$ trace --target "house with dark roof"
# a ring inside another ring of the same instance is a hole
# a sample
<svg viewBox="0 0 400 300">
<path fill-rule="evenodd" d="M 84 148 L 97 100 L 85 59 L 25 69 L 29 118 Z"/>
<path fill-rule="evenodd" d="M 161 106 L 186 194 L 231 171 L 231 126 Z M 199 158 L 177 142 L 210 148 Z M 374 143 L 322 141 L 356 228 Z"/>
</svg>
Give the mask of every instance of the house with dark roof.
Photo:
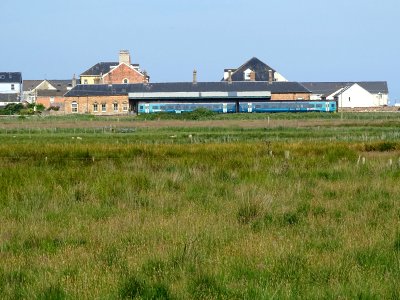
<svg viewBox="0 0 400 300">
<path fill-rule="evenodd" d="M 228 68 L 224 70 L 224 74 L 223 81 L 227 81 L 231 80 L 232 81 L 288 81 L 283 76 L 274 69 L 257 58 L 253 57 L 237 68 Z"/>
<path fill-rule="evenodd" d="M 80 75 L 80 82 L 83 84 L 108 84 L 131 83 L 142 83 L 146 81 L 149 81 L 149 77 L 145 71 L 141 71 L 139 64 L 132 64 L 131 61 L 130 54 L 128 50 L 121 50 L 119 54 L 119 62 L 100 62 L 91 67 Z"/>
<path fill-rule="evenodd" d="M 0 93 L 5 94 L 16 94 L 20 95 L 22 90 L 22 76 L 21 72 L 0 72 Z"/>
<path fill-rule="evenodd" d="M 389 97 L 389 93 L 388 86 L 386 81 L 362 81 L 358 82 L 301 82 L 301 84 L 311 91 L 311 100 L 318 100 L 322 99 L 333 100 L 338 100 L 339 107 L 379 107 L 388 105 Z"/>
<path fill-rule="evenodd" d="M 35 103 L 44 105 L 46 108 L 53 107 L 63 108 L 64 102 L 64 95 L 76 85 L 77 81 L 75 77 L 71 80 L 23 80 L 23 99 L 30 103 Z"/>
</svg>

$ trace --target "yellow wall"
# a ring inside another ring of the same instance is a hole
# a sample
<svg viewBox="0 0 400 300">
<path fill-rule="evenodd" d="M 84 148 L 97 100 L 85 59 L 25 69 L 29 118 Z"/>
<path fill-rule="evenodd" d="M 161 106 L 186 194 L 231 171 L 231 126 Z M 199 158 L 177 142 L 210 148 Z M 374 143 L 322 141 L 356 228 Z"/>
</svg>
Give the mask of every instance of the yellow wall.
<svg viewBox="0 0 400 300">
<path fill-rule="evenodd" d="M 97 83 L 102 83 L 101 77 L 99 76 L 81 76 L 81 78 L 80 76 L 81 84 L 85 84 L 85 80 L 87 80 L 87 84 L 95 84 L 95 81 L 96 79 L 100 81 Z"/>
</svg>

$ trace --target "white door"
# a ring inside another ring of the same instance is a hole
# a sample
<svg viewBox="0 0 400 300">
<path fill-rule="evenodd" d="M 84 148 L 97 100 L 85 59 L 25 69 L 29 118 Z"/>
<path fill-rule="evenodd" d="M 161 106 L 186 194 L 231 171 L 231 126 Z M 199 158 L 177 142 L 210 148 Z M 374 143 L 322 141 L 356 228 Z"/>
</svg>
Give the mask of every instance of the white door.
<svg viewBox="0 0 400 300">
<path fill-rule="evenodd" d="M 327 113 L 328 111 L 329 113 L 329 102 L 326 102 L 325 105 Z"/>
<path fill-rule="evenodd" d="M 223 113 L 227 113 L 227 103 L 223 103 Z"/>
<path fill-rule="evenodd" d="M 150 113 L 150 110 L 149 105 L 147 102 L 145 105 L 145 113 Z"/>
</svg>

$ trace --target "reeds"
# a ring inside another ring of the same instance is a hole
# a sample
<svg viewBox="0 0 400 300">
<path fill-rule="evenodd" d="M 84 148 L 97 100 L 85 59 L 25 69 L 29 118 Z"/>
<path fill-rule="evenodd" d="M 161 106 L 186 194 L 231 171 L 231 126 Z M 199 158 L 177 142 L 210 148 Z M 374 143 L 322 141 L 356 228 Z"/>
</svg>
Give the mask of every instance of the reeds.
<svg viewBox="0 0 400 300">
<path fill-rule="evenodd" d="M 397 143 L 373 144 L 342 142 L 323 143 L 299 140 L 295 143 L 277 142 L 245 142 L 161 144 L 156 145 L 117 143 L 112 139 L 90 139 L 81 143 L 65 143 L 53 141 L 49 146 L 41 147 L 36 142 L 6 143 L 0 146 L 3 156 L 0 161 L 0 294 L 5 298 L 41 298 L 54 299 L 93 298 L 196 299 L 225 299 L 298 298 L 309 299 L 332 298 L 395 298 L 399 297 L 400 196 L 400 167 L 395 163 L 388 165 L 389 158 L 397 162 L 400 155 Z M 367 158 L 365 164 L 356 164 L 360 155 Z"/>
</svg>

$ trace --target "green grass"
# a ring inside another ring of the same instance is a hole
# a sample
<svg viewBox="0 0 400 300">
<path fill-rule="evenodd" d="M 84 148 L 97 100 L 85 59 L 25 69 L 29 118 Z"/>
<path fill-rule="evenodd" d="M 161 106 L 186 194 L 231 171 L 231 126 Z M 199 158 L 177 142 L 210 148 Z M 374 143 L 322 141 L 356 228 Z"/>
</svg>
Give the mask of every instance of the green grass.
<svg viewBox="0 0 400 300">
<path fill-rule="evenodd" d="M 139 129 L 134 132 L 83 133 L 80 140 L 70 131 L 51 133 L 0 133 L 0 296 L 6 299 L 266 299 L 319 299 L 323 298 L 398 299 L 400 275 L 400 164 L 400 143 L 388 133 L 397 129 L 382 127 L 362 128 L 346 127 L 348 139 L 337 140 L 331 135 L 335 128 L 320 129 L 321 137 L 315 136 L 318 129 L 309 133 L 296 128 L 254 129 L 228 128 L 179 128 Z M 366 131 L 377 139 L 364 139 L 358 135 Z M 268 131 L 278 136 L 275 140 L 264 138 Z M 171 134 L 177 135 L 171 143 Z"/>
</svg>

